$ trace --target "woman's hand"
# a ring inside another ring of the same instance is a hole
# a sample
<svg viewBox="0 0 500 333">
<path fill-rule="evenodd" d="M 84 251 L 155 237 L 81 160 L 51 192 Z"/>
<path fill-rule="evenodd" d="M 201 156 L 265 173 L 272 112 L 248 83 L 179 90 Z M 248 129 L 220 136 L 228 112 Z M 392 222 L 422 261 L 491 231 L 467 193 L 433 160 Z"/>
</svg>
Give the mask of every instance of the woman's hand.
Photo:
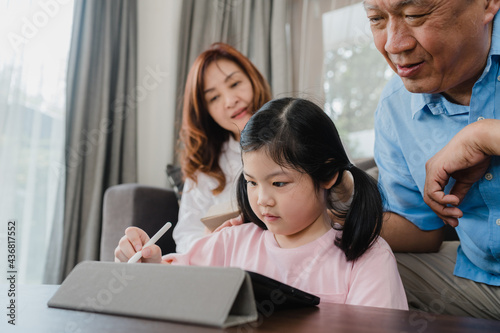
<svg viewBox="0 0 500 333">
<path fill-rule="evenodd" d="M 161 250 L 159 246 L 153 245 L 143 248 L 143 245 L 150 239 L 146 232 L 139 228 L 135 227 L 128 227 L 125 231 L 125 235 L 120 240 L 118 245 L 115 250 L 115 262 L 126 262 L 137 252 L 142 250 L 142 258 L 137 262 L 154 263 L 162 263 Z"/>
<path fill-rule="evenodd" d="M 223 229 L 224 228 L 238 225 L 243 224 L 243 219 L 241 215 L 240 215 L 236 217 L 228 220 L 223 223 L 217 228 L 213 231 L 216 232 L 217 232 Z"/>
</svg>

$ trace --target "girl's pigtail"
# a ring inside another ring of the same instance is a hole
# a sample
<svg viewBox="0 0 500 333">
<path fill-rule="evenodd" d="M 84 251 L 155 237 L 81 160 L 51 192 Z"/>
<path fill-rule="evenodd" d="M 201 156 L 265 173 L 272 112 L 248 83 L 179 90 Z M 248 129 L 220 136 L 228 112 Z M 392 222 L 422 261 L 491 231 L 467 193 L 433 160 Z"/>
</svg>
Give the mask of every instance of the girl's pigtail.
<svg viewBox="0 0 500 333">
<path fill-rule="evenodd" d="M 360 257 L 368 250 L 379 235 L 382 227 L 383 215 L 383 207 L 381 194 L 375 179 L 362 170 L 350 164 L 347 169 L 352 173 L 354 181 L 354 191 L 352 201 L 349 207 L 345 213 L 345 220 L 341 237 L 336 240 L 336 245 L 343 250 L 348 261 L 353 261 Z"/>
</svg>

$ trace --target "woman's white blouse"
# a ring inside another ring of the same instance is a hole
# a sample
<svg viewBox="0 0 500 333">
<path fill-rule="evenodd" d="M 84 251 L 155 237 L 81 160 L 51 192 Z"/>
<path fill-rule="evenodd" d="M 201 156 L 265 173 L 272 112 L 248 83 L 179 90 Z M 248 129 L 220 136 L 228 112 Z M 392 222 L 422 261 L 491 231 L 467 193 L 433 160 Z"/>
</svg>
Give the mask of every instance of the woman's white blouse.
<svg viewBox="0 0 500 333">
<path fill-rule="evenodd" d="M 197 183 L 190 179 L 186 179 L 181 200 L 177 225 L 174 229 L 173 233 L 173 237 L 176 243 L 176 253 L 186 253 L 194 242 L 206 234 L 206 229 L 201 219 L 212 205 L 230 201 L 236 199 L 236 182 L 242 170 L 241 153 L 239 142 L 232 138 L 223 144 L 221 155 L 219 159 L 219 164 L 226 177 L 226 185 L 223 191 L 219 195 L 215 195 L 211 192 L 219 185 L 216 179 L 200 172 L 197 175 Z"/>
</svg>

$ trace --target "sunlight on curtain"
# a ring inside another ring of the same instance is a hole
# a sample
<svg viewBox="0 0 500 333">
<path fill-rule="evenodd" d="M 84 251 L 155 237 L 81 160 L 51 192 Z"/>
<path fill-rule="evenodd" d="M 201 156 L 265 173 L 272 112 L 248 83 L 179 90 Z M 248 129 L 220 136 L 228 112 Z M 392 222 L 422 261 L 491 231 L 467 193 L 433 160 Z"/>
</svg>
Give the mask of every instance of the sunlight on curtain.
<svg viewBox="0 0 500 333">
<path fill-rule="evenodd" d="M 369 23 L 363 6 L 360 1 L 353 1 L 358 3 L 326 12 L 322 15 L 324 59 L 323 63 L 325 102 L 325 110 L 335 122 L 350 157 L 354 159 L 373 157 L 374 135 L 374 115 L 381 92 L 394 73 L 374 45 Z"/>
<path fill-rule="evenodd" d="M 42 283 L 48 247 L 57 245 L 48 243 L 52 229 L 61 230 L 54 223 L 62 213 L 62 194 L 64 175 L 65 83 L 73 14 L 73 1 L 64 0 L 42 0 L 38 1 L 22 0 L 0 0 L 0 32 L 1 36 L 0 53 L 0 245 L 0 271 L 7 272 L 7 226 L 9 221 L 15 221 L 17 283 Z"/>
</svg>

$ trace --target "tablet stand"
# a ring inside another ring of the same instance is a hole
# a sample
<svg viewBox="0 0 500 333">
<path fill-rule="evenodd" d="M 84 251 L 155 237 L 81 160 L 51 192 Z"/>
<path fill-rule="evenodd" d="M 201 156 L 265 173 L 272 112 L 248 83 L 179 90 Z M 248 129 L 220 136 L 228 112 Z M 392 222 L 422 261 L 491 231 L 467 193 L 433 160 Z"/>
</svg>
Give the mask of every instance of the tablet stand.
<svg viewBox="0 0 500 333">
<path fill-rule="evenodd" d="M 236 268 L 181 266 L 154 264 L 135 264 L 86 261 L 77 265 L 68 276 L 48 303 L 48 307 L 53 307 L 94 312 L 147 318 L 213 326 L 224 328 L 257 320 L 258 316 L 250 278 L 244 270 Z"/>
</svg>

